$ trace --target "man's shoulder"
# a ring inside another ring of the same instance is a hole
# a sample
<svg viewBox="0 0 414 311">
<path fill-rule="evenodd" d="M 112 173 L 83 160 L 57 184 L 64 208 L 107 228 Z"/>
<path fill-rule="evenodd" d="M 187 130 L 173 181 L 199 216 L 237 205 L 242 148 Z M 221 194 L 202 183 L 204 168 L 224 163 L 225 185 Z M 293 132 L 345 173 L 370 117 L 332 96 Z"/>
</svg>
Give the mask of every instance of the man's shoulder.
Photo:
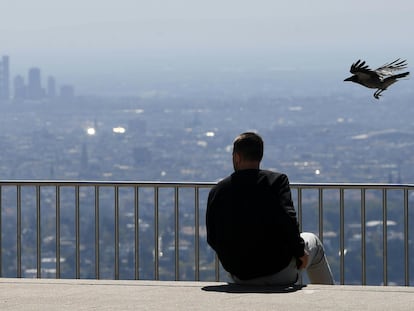
<svg viewBox="0 0 414 311">
<path fill-rule="evenodd" d="M 231 187 L 231 176 L 228 176 L 218 181 L 217 184 L 212 187 L 209 192 L 209 201 L 215 198 L 219 195 L 222 195 L 223 193 L 227 193 L 229 188 Z"/>
<path fill-rule="evenodd" d="M 259 174 L 263 175 L 261 176 L 266 176 L 272 179 L 285 178 L 287 178 L 287 175 L 285 173 L 269 170 L 260 170 Z"/>
<path fill-rule="evenodd" d="M 285 173 L 269 170 L 263 170 L 261 169 L 257 171 L 257 174 L 255 178 L 257 181 L 257 178 L 261 179 L 263 178 L 267 179 L 270 184 L 272 184 L 278 181 L 280 182 L 288 179 L 287 175 Z M 245 180 L 246 176 L 239 172 L 236 172 L 218 181 L 216 185 L 211 189 L 215 191 L 219 189 L 225 189 L 232 186 L 236 179 L 237 180 Z M 247 178 L 251 178 L 251 175 L 250 177 Z"/>
<path fill-rule="evenodd" d="M 216 185 L 212 188 L 218 188 L 223 187 L 230 184 L 231 180 L 231 175 L 230 175 L 226 177 L 225 177 L 218 181 Z"/>
</svg>

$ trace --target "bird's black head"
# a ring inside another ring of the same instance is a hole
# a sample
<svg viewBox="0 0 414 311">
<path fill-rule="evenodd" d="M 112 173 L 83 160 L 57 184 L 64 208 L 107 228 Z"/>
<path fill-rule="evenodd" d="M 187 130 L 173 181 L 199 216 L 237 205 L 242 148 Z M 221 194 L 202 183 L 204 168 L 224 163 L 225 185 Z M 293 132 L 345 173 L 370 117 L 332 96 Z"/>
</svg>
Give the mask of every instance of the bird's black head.
<svg viewBox="0 0 414 311">
<path fill-rule="evenodd" d="M 358 82 L 358 77 L 357 75 L 353 75 L 349 77 L 344 80 L 344 81 L 357 82 Z"/>
</svg>

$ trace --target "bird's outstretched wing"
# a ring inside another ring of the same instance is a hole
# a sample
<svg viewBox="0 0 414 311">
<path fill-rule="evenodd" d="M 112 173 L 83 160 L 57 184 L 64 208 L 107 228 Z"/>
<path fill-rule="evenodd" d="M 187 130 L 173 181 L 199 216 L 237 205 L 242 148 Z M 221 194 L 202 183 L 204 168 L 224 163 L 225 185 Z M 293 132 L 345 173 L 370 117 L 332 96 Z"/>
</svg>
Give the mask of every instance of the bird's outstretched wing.
<svg viewBox="0 0 414 311">
<path fill-rule="evenodd" d="M 374 70 L 370 69 L 368 65 L 367 66 L 365 61 L 358 60 L 358 61 L 352 64 L 350 70 L 351 73 L 358 76 L 361 80 L 365 80 L 373 76 L 376 76 L 377 74 Z"/>
<path fill-rule="evenodd" d="M 382 78 L 385 78 L 393 74 L 394 74 L 394 72 L 402 70 L 407 68 L 407 64 L 406 60 L 402 60 L 398 59 L 392 62 L 388 63 L 387 63 L 381 66 L 374 71 Z"/>
</svg>

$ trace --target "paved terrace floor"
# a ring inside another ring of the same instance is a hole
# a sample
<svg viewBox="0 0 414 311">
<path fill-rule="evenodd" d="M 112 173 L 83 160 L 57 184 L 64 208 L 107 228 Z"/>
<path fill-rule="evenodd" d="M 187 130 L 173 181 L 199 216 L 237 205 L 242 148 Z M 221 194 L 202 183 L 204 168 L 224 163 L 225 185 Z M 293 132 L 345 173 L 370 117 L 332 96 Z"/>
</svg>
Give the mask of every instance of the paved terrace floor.
<svg viewBox="0 0 414 311">
<path fill-rule="evenodd" d="M 0 278 L 0 310 L 142 310 L 172 310 L 176 311 L 189 310 L 229 310 L 233 311 L 248 310 L 295 310 L 306 311 L 319 310 L 414 310 L 414 287 L 339 286 L 313 285 L 291 288 L 276 288 L 244 287 L 222 283 L 191 282 L 142 281 L 84 280 L 22 279 Z"/>
</svg>

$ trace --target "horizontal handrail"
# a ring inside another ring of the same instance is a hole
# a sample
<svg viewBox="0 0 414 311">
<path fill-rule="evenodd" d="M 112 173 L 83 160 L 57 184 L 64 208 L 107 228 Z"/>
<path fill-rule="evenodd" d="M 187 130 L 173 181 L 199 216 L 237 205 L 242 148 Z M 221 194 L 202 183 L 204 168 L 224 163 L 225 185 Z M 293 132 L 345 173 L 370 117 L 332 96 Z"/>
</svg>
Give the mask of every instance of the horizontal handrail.
<svg viewBox="0 0 414 311">
<path fill-rule="evenodd" d="M 16 185 L 20 184 L 29 185 L 48 185 L 52 186 L 57 185 L 96 185 L 111 186 L 115 184 L 125 186 L 138 186 L 136 185 L 165 187 L 172 186 L 204 186 L 209 187 L 214 186 L 218 182 L 196 181 L 129 181 L 108 181 L 86 180 L 17 180 L 0 180 L 0 185 Z M 291 182 L 290 184 L 292 188 L 321 188 L 319 187 L 328 188 L 347 188 L 351 189 L 366 188 L 378 189 L 387 188 L 393 189 L 406 188 L 414 188 L 414 184 L 402 184 L 380 183 L 307 183 Z"/>
</svg>

